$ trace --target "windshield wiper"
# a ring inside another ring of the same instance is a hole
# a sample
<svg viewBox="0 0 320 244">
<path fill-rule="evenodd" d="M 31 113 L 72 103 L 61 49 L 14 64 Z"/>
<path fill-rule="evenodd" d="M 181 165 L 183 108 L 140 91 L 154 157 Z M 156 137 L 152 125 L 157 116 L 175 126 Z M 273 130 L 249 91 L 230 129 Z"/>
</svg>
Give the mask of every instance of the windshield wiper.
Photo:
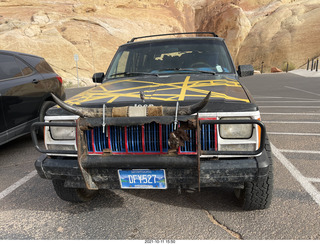
<svg viewBox="0 0 320 244">
<path fill-rule="evenodd" d="M 110 75 L 112 77 L 121 75 L 128 76 L 143 75 L 148 75 L 159 76 L 159 74 L 155 73 L 138 72 L 137 72 L 120 72 L 122 73 L 118 73 Z"/>
<path fill-rule="evenodd" d="M 168 69 L 163 69 L 159 70 L 160 72 L 163 71 L 186 71 L 197 72 L 210 74 L 214 75 L 217 74 L 213 71 L 207 71 L 199 69 L 187 68 L 166 68 Z"/>
<path fill-rule="evenodd" d="M 199 69 L 187 68 L 166 68 L 168 69 L 163 69 L 159 70 L 159 72 L 166 71 L 182 71 L 197 72 L 209 74 L 215 75 L 216 73 L 213 71 L 207 71 Z M 159 77 L 160 73 L 156 73 L 138 72 L 123 72 L 119 73 L 116 73 L 109 76 L 113 77 L 122 75 L 127 76 L 144 75 L 150 75 Z"/>
</svg>

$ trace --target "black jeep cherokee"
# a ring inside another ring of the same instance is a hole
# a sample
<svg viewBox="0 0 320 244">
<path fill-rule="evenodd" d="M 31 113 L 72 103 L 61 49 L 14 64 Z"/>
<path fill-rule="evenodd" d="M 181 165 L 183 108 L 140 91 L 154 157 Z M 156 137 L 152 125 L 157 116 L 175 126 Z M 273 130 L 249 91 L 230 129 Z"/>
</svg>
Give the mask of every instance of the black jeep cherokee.
<svg viewBox="0 0 320 244">
<path fill-rule="evenodd" d="M 34 132 L 33 137 L 38 150 L 44 153 L 35 163 L 39 176 L 52 180 L 55 191 L 61 199 L 73 202 L 80 202 L 92 199 L 99 189 L 162 189 L 175 188 L 180 189 L 227 186 L 235 189 L 235 193 L 244 210 L 265 209 L 270 205 L 272 193 L 273 179 L 271 153 L 264 124 L 260 120 L 260 112 L 248 90 L 239 83 L 239 76 L 253 75 L 253 67 L 249 65 L 241 65 L 236 70 L 223 39 L 218 37 L 213 33 L 204 33 L 212 36 L 171 38 L 162 37 L 192 33 L 178 33 L 134 38 L 126 44 L 119 47 L 106 73 L 96 73 L 93 77 L 94 82 L 102 84 L 63 102 L 53 95 L 58 106 L 49 110 L 44 123 L 35 123 L 32 129 L 45 125 L 45 149 L 39 146 Z"/>
</svg>

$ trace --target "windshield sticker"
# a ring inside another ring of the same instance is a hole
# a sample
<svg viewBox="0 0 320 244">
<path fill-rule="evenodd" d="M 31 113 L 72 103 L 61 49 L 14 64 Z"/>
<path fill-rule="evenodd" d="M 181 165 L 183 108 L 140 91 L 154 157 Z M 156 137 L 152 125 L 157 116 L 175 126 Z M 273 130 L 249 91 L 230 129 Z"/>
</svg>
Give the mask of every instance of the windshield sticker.
<svg viewBox="0 0 320 244">
<path fill-rule="evenodd" d="M 217 65 L 216 68 L 217 72 L 223 72 L 223 70 L 221 66 L 219 65 Z"/>
</svg>

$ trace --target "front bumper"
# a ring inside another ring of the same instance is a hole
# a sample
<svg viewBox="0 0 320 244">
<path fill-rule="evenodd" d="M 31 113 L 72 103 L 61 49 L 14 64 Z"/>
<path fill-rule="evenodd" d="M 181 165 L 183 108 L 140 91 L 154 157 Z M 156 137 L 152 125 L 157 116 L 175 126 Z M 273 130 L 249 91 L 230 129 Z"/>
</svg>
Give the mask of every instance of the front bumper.
<svg viewBox="0 0 320 244">
<path fill-rule="evenodd" d="M 98 156 L 93 156 L 87 157 L 87 160 L 82 162 L 82 166 L 99 189 L 119 189 L 120 185 L 118 175 L 118 169 L 165 169 L 168 188 L 198 188 L 200 180 L 200 187 L 204 187 L 227 186 L 237 188 L 243 188 L 244 182 L 255 181 L 268 175 L 270 163 L 265 150 L 259 156 L 246 158 L 212 159 L 201 159 L 200 170 L 198 170 L 197 156 L 183 156 L 137 155 L 133 156 L 127 155 L 116 155 L 104 157 Z M 55 157 L 48 157 L 43 153 L 34 164 L 40 177 L 48 179 L 60 179 L 65 180 L 65 186 L 73 188 L 87 188 L 82 171 L 80 170 L 77 158 Z"/>
</svg>

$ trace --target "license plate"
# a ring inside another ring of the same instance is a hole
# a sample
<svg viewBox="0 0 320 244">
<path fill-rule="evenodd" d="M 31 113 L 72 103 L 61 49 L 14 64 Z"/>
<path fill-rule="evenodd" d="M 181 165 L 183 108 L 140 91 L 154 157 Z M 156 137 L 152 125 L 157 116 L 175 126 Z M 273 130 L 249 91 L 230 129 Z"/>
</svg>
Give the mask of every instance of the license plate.
<svg viewBox="0 0 320 244">
<path fill-rule="evenodd" d="M 162 170 L 156 170 L 139 169 L 135 170 L 118 170 L 119 178 L 122 190 L 123 189 L 166 189 L 167 187 L 166 181 L 165 170 L 161 169 Z"/>
</svg>

